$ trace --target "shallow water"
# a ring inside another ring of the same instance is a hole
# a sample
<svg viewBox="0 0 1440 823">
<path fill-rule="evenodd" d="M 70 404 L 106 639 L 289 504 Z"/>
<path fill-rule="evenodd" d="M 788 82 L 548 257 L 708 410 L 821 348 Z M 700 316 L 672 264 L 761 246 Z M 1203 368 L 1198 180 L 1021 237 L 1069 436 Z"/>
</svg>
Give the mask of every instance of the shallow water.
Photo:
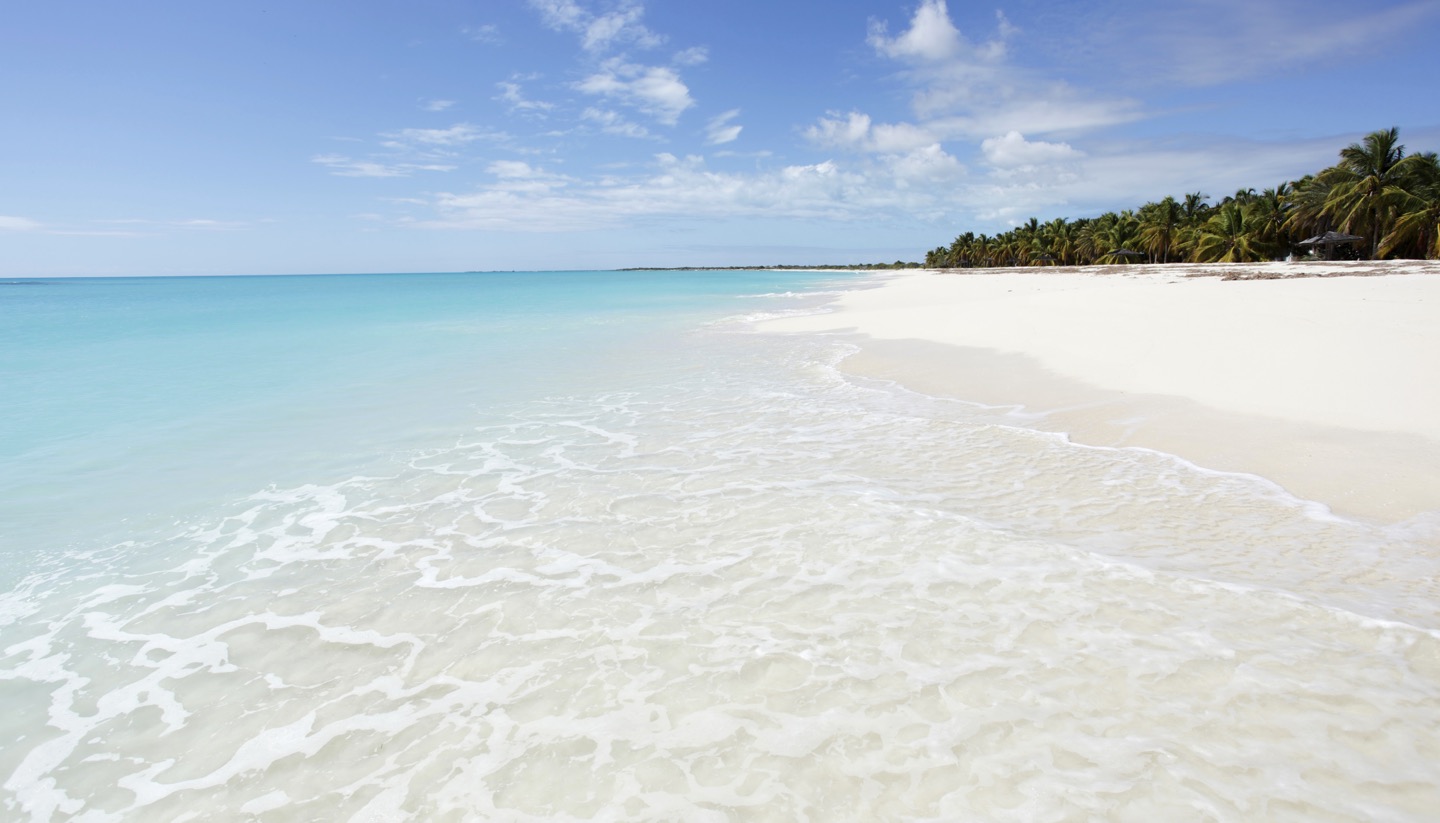
<svg viewBox="0 0 1440 823">
<path fill-rule="evenodd" d="M 425 425 L 399 433 L 381 455 L 286 466 L 312 482 L 276 483 L 111 541 L 74 542 L 27 565 L 0 602 L 0 702 L 0 770 L 4 815 L 16 819 L 512 820 L 1155 819 L 1426 820 L 1440 807 L 1440 523 L 1427 519 L 1387 528 L 1340 519 L 1257 478 L 1210 473 L 1160 453 L 1079 447 L 992 410 L 842 377 L 843 342 L 755 334 L 745 321 L 772 312 L 816 309 L 823 279 L 792 286 L 758 282 L 694 302 L 685 316 L 633 310 L 586 343 L 583 370 L 535 359 L 541 377 L 455 408 L 422 391 L 408 395 Z"/>
</svg>

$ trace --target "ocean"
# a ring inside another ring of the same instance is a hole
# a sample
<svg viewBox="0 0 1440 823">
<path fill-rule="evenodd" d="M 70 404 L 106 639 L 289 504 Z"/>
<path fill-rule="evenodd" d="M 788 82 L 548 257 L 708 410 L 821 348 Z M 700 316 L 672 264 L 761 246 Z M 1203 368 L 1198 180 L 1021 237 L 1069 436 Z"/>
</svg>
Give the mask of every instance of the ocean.
<svg viewBox="0 0 1440 823">
<path fill-rule="evenodd" d="M 739 271 L 508 273 L 0 281 L 0 818 L 7 820 L 687 820 L 1431 820 L 1440 806 L 1440 518 L 1383 525 L 1341 518 L 1258 477 L 1213 472 L 1156 451 L 1088 447 L 1026 427 L 1018 411 L 923 395 L 841 372 L 851 339 L 764 333 L 758 320 L 821 310 L 842 290 L 871 287 L 886 275 Z"/>
</svg>

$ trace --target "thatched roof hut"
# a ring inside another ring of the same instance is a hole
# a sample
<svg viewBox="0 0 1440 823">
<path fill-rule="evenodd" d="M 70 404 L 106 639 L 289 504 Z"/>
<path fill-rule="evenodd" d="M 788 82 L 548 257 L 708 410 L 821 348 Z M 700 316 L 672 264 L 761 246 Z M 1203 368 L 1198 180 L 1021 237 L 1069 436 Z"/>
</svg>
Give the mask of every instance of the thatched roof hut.
<svg viewBox="0 0 1440 823">
<path fill-rule="evenodd" d="M 1363 237 L 1332 231 L 1327 231 L 1322 234 L 1299 242 L 1297 246 L 1320 249 L 1324 260 L 1333 260 L 1335 249 L 1343 245 L 1352 245 L 1364 241 Z"/>
</svg>

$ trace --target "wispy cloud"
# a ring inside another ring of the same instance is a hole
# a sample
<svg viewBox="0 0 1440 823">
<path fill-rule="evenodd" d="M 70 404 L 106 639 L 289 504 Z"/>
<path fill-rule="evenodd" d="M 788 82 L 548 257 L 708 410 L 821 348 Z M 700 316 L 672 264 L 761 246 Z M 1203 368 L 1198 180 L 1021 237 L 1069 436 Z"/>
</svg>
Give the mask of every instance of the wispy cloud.
<svg viewBox="0 0 1440 823">
<path fill-rule="evenodd" d="M 552 103 L 532 100 L 525 96 L 519 83 L 511 81 L 502 81 L 495 85 L 501 92 L 495 99 L 505 102 L 512 112 L 530 112 L 534 113 L 550 111 L 555 107 Z"/>
<path fill-rule="evenodd" d="M 435 219 L 418 221 L 417 225 L 439 229 L 562 232 L 618 227 L 654 217 L 682 215 L 700 219 L 763 218 L 823 219 L 845 222 L 942 218 L 957 211 L 956 187 L 949 185 L 966 174 L 964 166 L 934 145 L 908 153 L 881 157 L 846 166 L 831 160 L 746 173 L 712 170 L 702 157 L 658 153 L 644 171 L 626 175 L 615 173 L 592 179 L 556 175 L 516 161 L 489 166 L 493 181 L 468 193 L 445 193 L 432 198 Z"/>
<path fill-rule="evenodd" d="M 710 145 L 721 145 L 730 143 L 737 140 L 744 126 L 730 122 L 740 115 L 740 109 L 733 109 L 711 119 L 707 125 L 706 134 L 706 143 Z"/>
<path fill-rule="evenodd" d="M 1122 72 L 1137 72 L 1140 79 L 1169 85 L 1206 86 L 1272 75 L 1278 72 L 1384 51 L 1403 35 L 1440 21 L 1440 5 L 1430 0 L 1373 3 L 1360 10 L 1354 4 L 1328 0 L 1211 0 L 1205 3 L 1121 5 L 1103 18 L 1093 19 L 1079 36 L 1104 53 Z"/>
<path fill-rule="evenodd" d="M 529 0 L 529 5 L 538 12 L 543 23 L 553 30 L 577 34 L 588 73 L 571 87 L 581 93 L 603 99 L 608 105 L 629 109 L 666 126 L 674 126 L 682 114 L 696 104 L 678 69 L 704 63 L 709 57 L 704 47 L 686 48 L 674 54 L 668 66 L 630 57 L 630 51 L 653 49 L 665 44 L 666 38 L 643 25 L 644 5 L 636 0 L 619 0 L 602 13 L 577 0 Z M 603 127 L 606 132 L 648 137 L 648 130 L 609 119 L 613 121 Z M 585 119 L 600 122 L 595 113 L 614 115 L 613 111 L 590 106 L 584 113 Z M 524 100 L 514 88 L 515 101 Z M 510 95 L 512 90 L 502 86 L 505 95 Z"/>
<path fill-rule="evenodd" d="M 591 107 L 582 112 L 582 118 L 598 126 L 602 132 L 619 136 L 641 139 L 646 139 L 652 137 L 648 130 L 638 124 L 631 122 L 616 111 Z"/>
<path fill-rule="evenodd" d="M 145 218 L 123 218 L 94 221 L 101 224 L 120 225 L 130 225 L 157 228 L 173 228 L 203 231 L 235 231 L 251 228 L 252 224 L 246 221 L 220 220 L 204 218 L 159 219 Z"/>
<path fill-rule="evenodd" d="M 962 194 L 980 219 L 1018 219 L 1045 210 L 1061 210 L 1072 218 L 1113 208 L 1115 203 L 1133 204 L 1198 190 L 1220 196 L 1241 187 L 1274 184 L 1303 175 L 1334 162 L 1337 144 L 1343 145 L 1349 136 L 1331 136 L 1313 139 L 1268 142 L 1237 139 L 1172 138 L 1167 140 L 1108 141 L 1064 162 L 994 169 L 990 177 Z"/>
<path fill-rule="evenodd" d="M 596 14 L 575 0 L 530 0 L 530 6 L 539 12 L 545 25 L 555 30 L 578 34 L 582 46 L 587 52 L 600 53 L 617 47 L 630 46 L 641 48 L 652 48 L 664 44 L 664 38 L 647 28 L 641 21 L 644 14 L 643 4 L 636 2 L 623 2 L 615 9 L 606 13 Z"/>
<path fill-rule="evenodd" d="M 466 26 L 461 29 L 463 35 L 476 42 L 494 45 L 503 44 L 503 38 L 498 27 L 494 23 L 476 26 Z"/>
<path fill-rule="evenodd" d="M 424 110 L 430 112 L 441 112 L 451 108 L 455 105 L 455 101 L 442 99 L 434 99 L 430 100 L 422 100 L 420 106 Z"/>
<path fill-rule="evenodd" d="M 0 215 L 0 231 L 17 232 L 35 232 L 43 229 L 43 225 L 37 221 L 21 217 Z"/>
<path fill-rule="evenodd" d="M 389 138 L 383 145 L 392 148 L 412 147 L 417 145 L 447 147 L 461 146 L 481 139 L 496 139 L 497 133 L 466 123 L 459 123 L 447 128 L 408 128 L 382 135 Z"/>
<path fill-rule="evenodd" d="M 872 20 L 865 40 L 877 55 L 902 64 L 901 80 L 912 89 L 913 122 L 877 122 L 863 111 L 827 112 L 802 132 L 811 145 L 872 158 L 868 163 L 893 175 L 893 187 L 904 189 L 923 214 L 938 214 L 950 209 L 972 213 L 984 203 L 993 210 L 996 196 L 1014 196 L 1007 188 L 1026 184 L 1039 192 L 1023 192 L 1025 202 L 1065 199 L 1054 186 L 1074 180 L 1083 151 L 1064 141 L 1036 139 L 1027 135 L 1081 134 L 1137 118 L 1142 114 L 1137 102 L 1090 95 L 1011 64 L 1008 43 L 1021 33 L 1002 12 L 996 12 L 993 35 L 981 41 L 968 37 L 952 22 L 945 0 L 922 0 L 903 30 L 893 35 L 885 23 Z M 974 154 L 987 173 L 975 178 L 949 145 Z"/>
<path fill-rule="evenodd" d="M 356 160 L 346 156 L 334 154 L 325 154 L 312 157 L 312 162 L 328 168 L 332 175 L 346 177 L 383 178 L 408 177 L 419 171 L 452 171 L 456 166 L 440 164 L 390 163 L 362 160 Z"/>
<path fill-rule="evenodd" d="M 253 224 L 246 221 L 221 220 L 206 218 L 157 219 L 151 218 L 118 218 L 93 220 L 86 224 L 49 224 L 27 218 L 0 215 L 0 232 L 12 232 L 33 234 L 78 237 L 134 237 L 151 236 L 169 230 L 200 231 L 237 231 L 251 228 Z M 122 226 L 127 228 L 93 228 L 97 226 Z"/>
</svg>

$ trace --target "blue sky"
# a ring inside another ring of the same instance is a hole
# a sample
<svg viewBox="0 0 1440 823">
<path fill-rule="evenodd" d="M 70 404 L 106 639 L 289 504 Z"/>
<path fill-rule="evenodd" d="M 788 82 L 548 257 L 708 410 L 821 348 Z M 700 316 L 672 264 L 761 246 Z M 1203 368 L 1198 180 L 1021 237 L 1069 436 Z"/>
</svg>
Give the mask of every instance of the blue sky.
<svg viewBox="0 0 1440 823">
<path fill-rule="evenodd" d="M 1102 0 L 1091 2 L 892 0 L 470 0 L 240 2 L 52 0 L 6 4 L 0 28 L 0 276 L 438 271 L 915 260 L 963 230 L 998 232 L 1031 216 L 1075 218 L 1198 190 L 1218 197 L 1242 187 L 1264 188 L 1332 164 L 1339 148 L 1375 129 L 1397 126 L 1410 150 L 1440 150 L 1440 4 L 1432 0 L 1377 0 L 1364 7 L 1336 0 Z"/>
</svg>

